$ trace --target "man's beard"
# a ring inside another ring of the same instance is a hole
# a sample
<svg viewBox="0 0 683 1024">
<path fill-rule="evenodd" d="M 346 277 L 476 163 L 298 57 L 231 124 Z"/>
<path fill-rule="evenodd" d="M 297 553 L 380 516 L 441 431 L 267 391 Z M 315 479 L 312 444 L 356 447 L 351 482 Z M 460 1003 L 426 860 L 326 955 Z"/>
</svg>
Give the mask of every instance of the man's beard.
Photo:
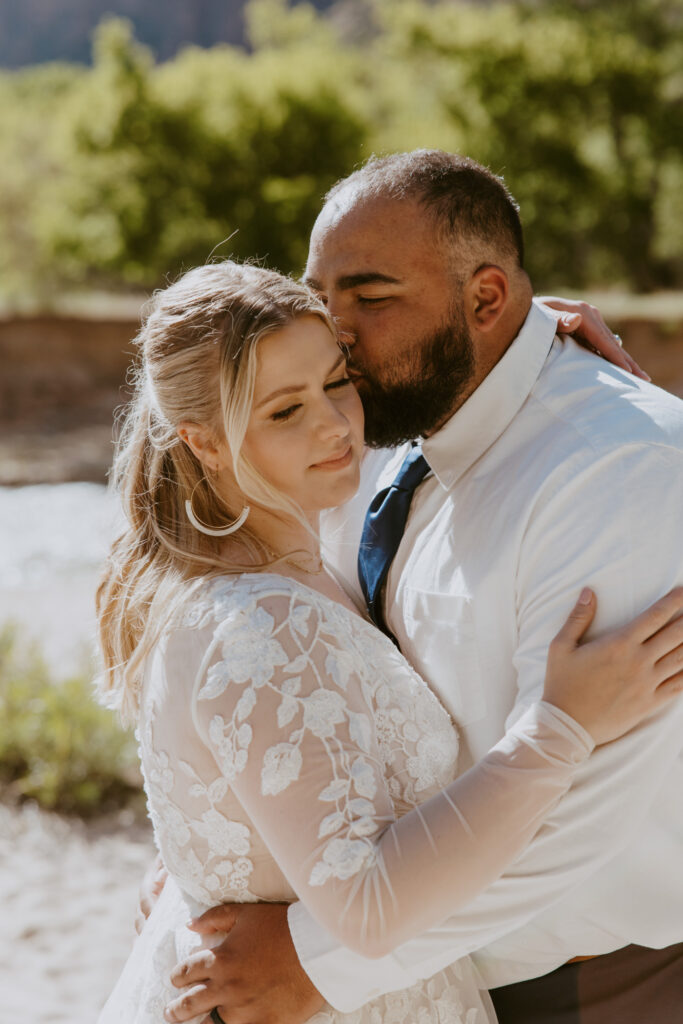
<svg viewBox="0 0 683 1024">
<path fill-rule="evenodd" d="M 396 383 L 382 383 L 358 367 L 363 376 L 359 389 L 365 413 L 365 442 L 373 448 L 393 447 L 433 431 L 452 414 L 471 382 L 474 372 L 474 349 L 464 316 L 460 311 L 454 309 L 449 320 L 435 331 L 422 337 L 416 347 L 417 358 L 413 373 L 404 380 Z M 355 368 L 352 353 L 350 363 L 351 370 Z"/>
</svg>

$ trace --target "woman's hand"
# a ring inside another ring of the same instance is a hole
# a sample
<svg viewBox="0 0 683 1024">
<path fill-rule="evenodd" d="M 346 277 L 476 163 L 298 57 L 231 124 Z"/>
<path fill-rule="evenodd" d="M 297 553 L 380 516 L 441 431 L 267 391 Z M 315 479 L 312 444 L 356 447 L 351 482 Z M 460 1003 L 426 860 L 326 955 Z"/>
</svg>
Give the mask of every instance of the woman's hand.
<svg viewBox="0 0 683 1024">
<path fill-rule="evenodd" d="M 677 587 L 626 626 L 599 639 L 581 645 L 581 640 L 595 615 L 596 599 L 592 591 L 585 588 L 567 621 L 550 646 L 543 699 L 565 711 L 587 730 L 598 744 L 609 742 L 629 731 L 683 691 L 683 587 Z"/>
<path fill-rule="evenodd" d="M 167 872 L 160 854 L 158 854 L 147 869 L 140 886 L 138 907 L 135 922 L 135 927 L 138 934 L 142 931 L 143 927 L 163 889 L 167 876 Z"/>
<path fill-rule="evenodd" d="M 612 363 L 645 380 L 650 381 L 649 375 L 643 371 L 631 356 L 623 350 L 619 336 L 613 333 L 605 322 L 600 312 L 595 306 L 582 301 L 565 299 L 554 296 L 541 296 L 540 301 L 555 313 L 559 313 L 557 333 L 572 334 L 580 344 L 596 352 Z"/>
</svg>

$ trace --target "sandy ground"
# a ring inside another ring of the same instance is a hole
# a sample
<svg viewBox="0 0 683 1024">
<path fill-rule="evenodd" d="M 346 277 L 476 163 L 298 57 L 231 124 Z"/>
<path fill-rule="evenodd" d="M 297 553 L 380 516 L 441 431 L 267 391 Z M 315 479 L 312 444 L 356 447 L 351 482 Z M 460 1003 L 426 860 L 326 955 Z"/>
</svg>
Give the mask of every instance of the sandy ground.
<svg viewBox="0 0 683 1024">
<path fill-rule="evenodd" d="M 14 809 L 0 806 L 0 1024 L 93 1024 L 128 954 L 134 938 L 134 920 L 139 882 L 153 854 L 150 829 L 127 821 L 125 815 L 88 825 L 42 812 L 33 807 Z"/>
<path fill-rule="evenodd" d="M 0 804 L 0 1024 L 94 1024 L 132 946 L 139 882 L 154 853 L 150 827 L 134 823 L 131 812 L 89 823 L 45 813 L 34 807 L 12 808 Z M 36 641 L 47 661 L 53 679 L 84 669 L 92 655 L 95 621 L 93 596 L 98 572 L 112 529 L 114 509 L 103 488 L 83 483 L 52 488 L 43 486 L 12 490 L 0 487 L 0 625 L 10 620 L 19 625 L 22 641 Z"/>
</svg>

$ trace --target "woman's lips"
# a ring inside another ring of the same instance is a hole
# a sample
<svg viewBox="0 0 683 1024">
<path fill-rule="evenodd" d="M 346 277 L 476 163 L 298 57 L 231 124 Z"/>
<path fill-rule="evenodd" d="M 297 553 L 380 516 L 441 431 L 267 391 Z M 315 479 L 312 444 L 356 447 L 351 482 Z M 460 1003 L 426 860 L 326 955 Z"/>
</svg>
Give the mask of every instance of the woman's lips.
<svg viewBox="0 0 683 1024">
<path fill-rule="evenodd" d="M 352 446 L 348 445 L 340 455 L 331 458 L 312 465 L 312 468 L 326 470 L 334 470 L 341 469 L 349 465 L 352 459 Z"/>
</svg>

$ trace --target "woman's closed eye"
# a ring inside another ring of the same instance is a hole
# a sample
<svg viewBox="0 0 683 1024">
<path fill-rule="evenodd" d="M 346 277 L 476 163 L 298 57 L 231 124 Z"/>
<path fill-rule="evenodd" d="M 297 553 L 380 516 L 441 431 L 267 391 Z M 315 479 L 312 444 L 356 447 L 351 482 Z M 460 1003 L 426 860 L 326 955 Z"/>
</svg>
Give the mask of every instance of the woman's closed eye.
<svg viewBox="0 0 683 1024">
<path fill-rule="evenodd" d="M 341 388 L 347 385 L 352 383 L 350 377 L 345 376 L 329 383 L 325 386 L 325 390 L 331 390 Z"/>
<path fill-rule="evenodd" d="M 302 407 L 302 403 L 296 403 L 270 415 L 271 420 L 276 421 L 287 421 L 296 411 Z M 325 384 L 325 391 L 333 390 L 342 388 L 352 383 L 349 377 L 345 376 Z"/>
<path fill-rule="evenodd" d="M 301 406 L 301 402 L 287 407 L 288 408 L 276 412 L 271 415 L 271 419 L 275 421 L 281 421 L 289 419 Z"/>
</svg>

